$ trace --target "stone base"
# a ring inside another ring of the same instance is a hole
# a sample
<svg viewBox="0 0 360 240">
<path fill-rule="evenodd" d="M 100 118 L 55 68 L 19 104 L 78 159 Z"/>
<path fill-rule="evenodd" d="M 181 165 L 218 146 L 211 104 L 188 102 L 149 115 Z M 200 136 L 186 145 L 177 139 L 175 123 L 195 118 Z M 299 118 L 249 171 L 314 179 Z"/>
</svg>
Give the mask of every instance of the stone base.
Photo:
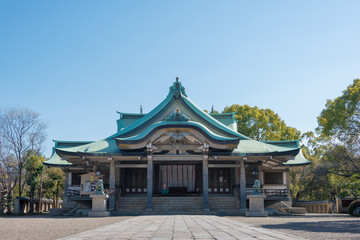
<svg viewBox="0 0 360 240">
<path fill-rule="evenodd" d="M 266 217 L 268 216 L 268 212 L 265 212 L 264 209 L 264 200 L 266 196 L 264 195 L 260 195 L 255 194 L 251 195 L 246 196 L 249 200 L 249 211 L 245 213 L 247 217 Z"/>
<path fill-rule="evenodd" d="M 92 212 L 88 212 L 88 217 L 106 217 L 110 216 L 110 212 L 96 212 L 90 211 Z"/>
<path fill-rule="evenodd" d="M 93 195 L 89 196 L 92 198 L 92 211 L 95 212 L 106 212 L 106 203 L 108 196 L 109 195 Z"/>
<path fill-rule="evenodd" d="M 246 212 L 246 217 L 268 217 L 268 212 L 264 212 L 266 211 L 262 212 Z"/>
</svg>

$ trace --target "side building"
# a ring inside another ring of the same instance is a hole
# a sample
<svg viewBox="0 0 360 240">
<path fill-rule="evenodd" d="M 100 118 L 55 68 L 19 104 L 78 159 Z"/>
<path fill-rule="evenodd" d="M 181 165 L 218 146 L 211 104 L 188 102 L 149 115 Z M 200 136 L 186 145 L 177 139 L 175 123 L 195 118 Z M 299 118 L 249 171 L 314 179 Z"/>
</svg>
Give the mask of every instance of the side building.
<svg viewBox="0 0 360 240">
<path fill-rule="evenodd" d="M 290 186 L 289 170 L 290 166 L 299 166 L 309 164 L 300 151 L 298 140 L 290 141 L 257 141 L 237 132 L 237 124 L 233 113 L 205 113 L 188 98 L 185 89 L 177 79 L 170 88 L 168 95 L 160 104 L 147 114 L 119 113 L 120 117 L 117 121 L 117 132 L 101 141 L 55 141 L 53 156 L 43 164 L 50 166 L 61 167 L 65 172 L 65 190 L 63 207 L 69 209 L 89 205 L 91 192 L 95 183 L 99 178 L 103 179 L 105 189 L 109 194 L 108 209 L 115 212 L 170 211 L 211 211 L 216 212 L 245 210 L 247 206 L 246 195 L 251 192 L 254 181 L 258 178 L 261 183 L 261 191 L 266 195 L 265 206 L 271 206 L 281 201 L 290 202 L 289 186 Z"/>
</svg>

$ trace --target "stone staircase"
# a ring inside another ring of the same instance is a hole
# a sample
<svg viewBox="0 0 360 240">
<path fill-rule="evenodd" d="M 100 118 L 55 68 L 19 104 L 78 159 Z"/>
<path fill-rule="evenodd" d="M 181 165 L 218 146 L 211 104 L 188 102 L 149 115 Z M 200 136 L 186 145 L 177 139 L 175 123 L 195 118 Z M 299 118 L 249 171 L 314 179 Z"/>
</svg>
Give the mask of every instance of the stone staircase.
<svg viewBox="0 0 360 240">
<path fill-rule="evenodd" d="M 120 211 L 126 213 L 133 213 L 144 212 L 146 209 L 147 200 L 146 196 L 133 196 L 129 197 L 121 196 L 123 197 L 119 197 L 116 203 L 116 211 Z"/>
<path fill-rule="evenodd" d="M 238 209 L 239 204 L 238 200 L 233 196 L 210 196 L 209 199 L 209 205 L 210 211 L 215 212 L 237 212 L 239 211 L 239 207 Z"/>
<path fill-rule="evenodd" d="M 198 214 L 202 212 L 203 204 L 203 196 L 185 196 L 183 197 L 153 197 L 153 208 L 154 212 L 159 213 L 164 213 L 175 212 L 180 213 L 182 212 Z M 116 212 L 124 214 L 140 214 L 145 212 L 146 208 L 147 200 L 146 196 L 123 196 L 118 199 L 116 206 Z M 234 196 L 209 196 L 209 208 L 212 213 L 229 213 L 231 212 L 238 213 L 238 202 Z"/>
<path fill-rule="evenodd" d="M 168 212 L 166 211 L 193 212 L 200 212 L 202 211 L 203 203 L 203 198 L 201 197 L 154 197 L 153 200 L 153 207 L 154 211 L 158 211 L 162 212 L 163 211 Z"/>
</svg>

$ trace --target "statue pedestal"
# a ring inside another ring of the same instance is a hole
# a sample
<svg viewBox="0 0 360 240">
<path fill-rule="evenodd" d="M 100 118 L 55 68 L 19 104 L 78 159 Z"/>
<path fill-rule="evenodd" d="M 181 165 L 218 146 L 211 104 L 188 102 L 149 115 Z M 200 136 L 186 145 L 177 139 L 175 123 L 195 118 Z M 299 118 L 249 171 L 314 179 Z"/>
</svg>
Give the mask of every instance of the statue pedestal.
<svg viewBox="0 0 360 240">
<path fill-rule="evenodd" d="M 249 200 L 249 211 L 245 213 L 247 217 L 266 217 L 268 216 L 268 212 L 265 212 L 264 209 L 264 200 L 266 196 L 267 195 L 258 195 L 254 194 L 252 195 L 248 195 L 247 197 Z"/>
<path fill-rule="evenodd" d="M 92 211 L 88 213 L 88 217 L 105 217 L 110 216 L 110 213 L 106 211 L 106 201 L 109 196 L 107 195 L 93 195 L 89 196 L 92 198 Z"/>
</svg>

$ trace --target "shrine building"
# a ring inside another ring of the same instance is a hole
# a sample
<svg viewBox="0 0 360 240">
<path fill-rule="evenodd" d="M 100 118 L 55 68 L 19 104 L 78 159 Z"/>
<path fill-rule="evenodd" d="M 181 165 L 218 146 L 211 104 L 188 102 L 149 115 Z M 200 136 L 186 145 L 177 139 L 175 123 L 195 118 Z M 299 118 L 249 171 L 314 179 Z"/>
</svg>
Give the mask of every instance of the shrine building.
<svg viewBox="0 0 360 240">
<path fill-rule="evenodd" d="M 139 213 L 147 211 L 179 211 L 196 212 L 203 211 L 212 212 L 241 211 L 247 208 L 246 195 L 251 193 L 255 179 L 259 179 L 262 193 L 266 195 L 264 207 L 271 207 L 282 201 L 291 204 L 289 188 L 290 184 L 289 167 L 305 165 L 311 163 L 302 155 L 298 140 L 288 141 L 256 141 L 238 132 L 234 113 L 207 113 L 193 103 L 187 95 L 181 83 L 177 79 L 171 87 L 167 96 L 160 104 L 147 114 L 139 113 L 119 113 L 116 133 L 100 141 L 60 141 L 54 140 L 55 144 L 51 158 L 43 163 L 50 167 L 61 167 L 65 173 L 65 186 L 63 209 L 86 208 L 92 200 L 89 196 L 94 190 L 93 185 L 99 178 L 103 179 L 105 190 L 109 195 L 107 210 L 114 212 L 128 212 Z"/>
</svg>

